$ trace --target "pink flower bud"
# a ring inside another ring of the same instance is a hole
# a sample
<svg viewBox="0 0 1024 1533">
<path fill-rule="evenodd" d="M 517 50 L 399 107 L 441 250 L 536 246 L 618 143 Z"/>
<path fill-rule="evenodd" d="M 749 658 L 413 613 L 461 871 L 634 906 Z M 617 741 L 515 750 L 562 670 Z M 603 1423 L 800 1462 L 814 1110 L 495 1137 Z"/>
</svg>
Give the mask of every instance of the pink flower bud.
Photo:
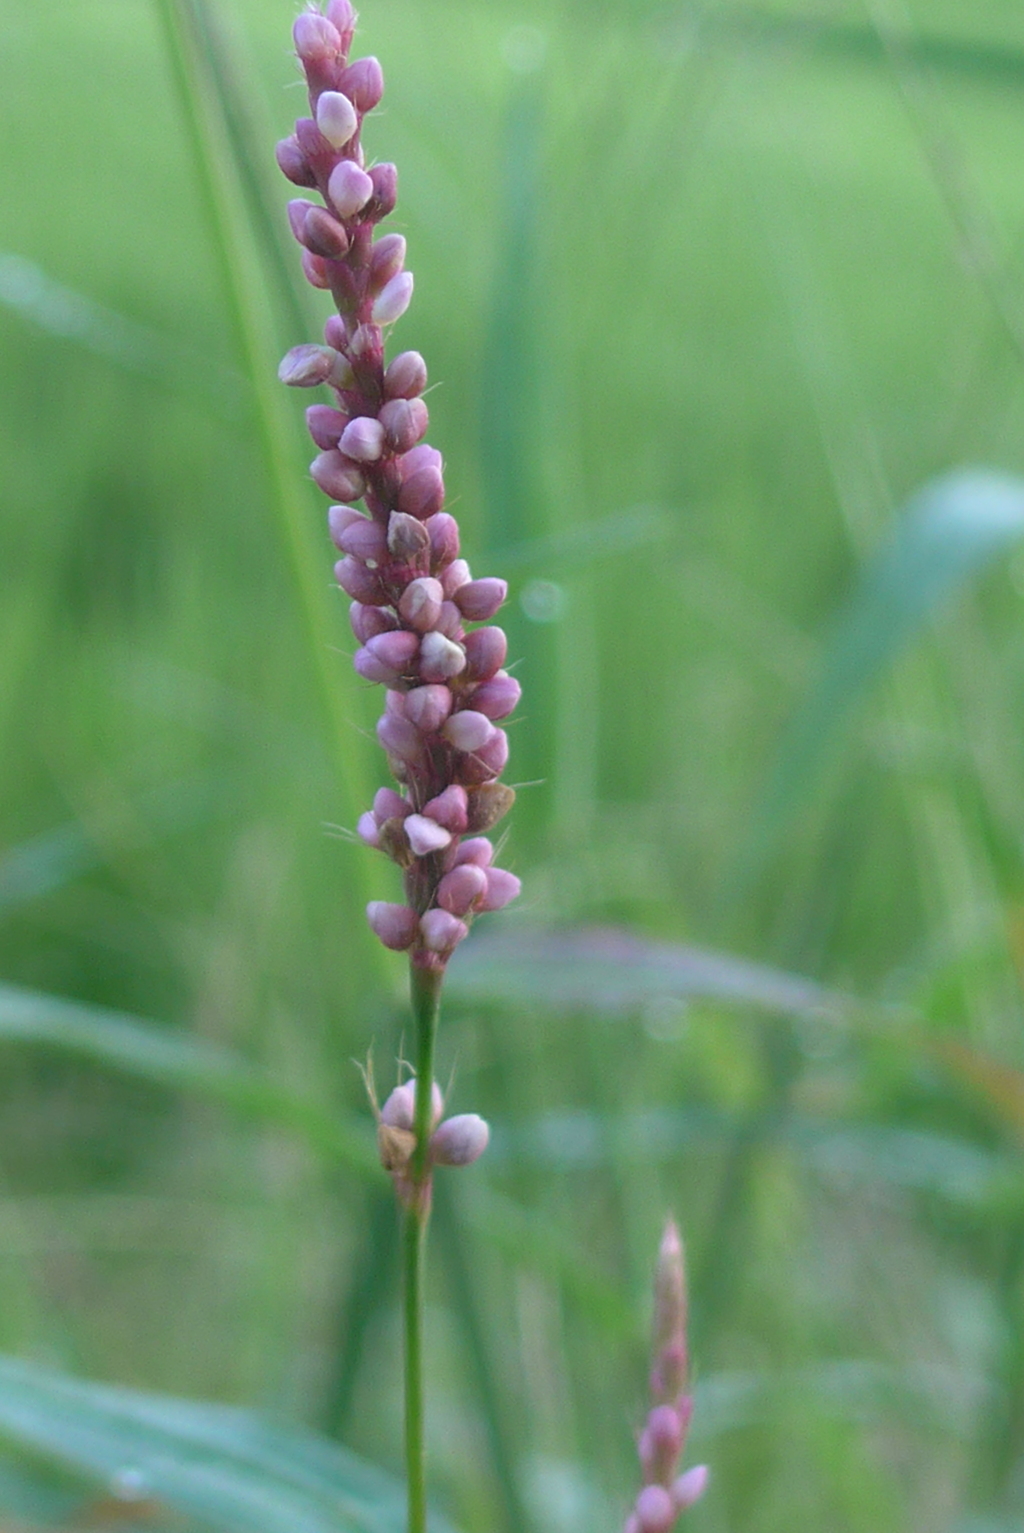
<svg viewBox="0 0 1024 1533">
<path fill-rule="evenodd" d="M 324 208 L 313 205 L 306 214 L 300 239 L 304 246 L 315 255 L 332 260 L 338 260 L 345 256 L 349 248 L 349 237 L 341 223 Z"/>
<path fill-rule="evenodd" d="M 473 709 L 493 720 L 502 719 L 510 715 L 520 701 L 521 689 L 519 682 L 505 671 L 499 670 L 490 680 L 479 685 L 473 690 L 468 699 Z"/>
<path fill-rule="evenodd" d="M 367 907 L 367 918 L 372 929 L 385 946 L 396 951 L 404 951 L 412 945 L 417 935 L 418 918 L 415 911 L 406 906 L 371 900 Z"/>
<path fill-rule="evenodd" d="M 437 901 L 440 907 L 459 917 L 463 917 L 473 909 L 479 899 L 486 893 L 487 877 L 484 868 L 468 862 L 456 866 L 439 881 L 437 892 Z"/>
<path fill-rule="evenodd" d="M 320 95 L 316 104 L 316 122 L 321 133 L 332 147 L 339 150 L 353 137 L 358 125 L 358 117 L 353 104 L 345 94 L 337 91 L 325 90 Z"/>
<path fill-rule="evenodd" d="M 368 112 L 378 105 L 383 96 L 384 82 L 381 67 L 375 56 L 368 56 L 352 63 L 343 73 L 339 83 L 360 113 Z"/>
<path fill-rule="evenodd" d="M 306 413 L 307 428 L 316 445 L 323 450 L 331 450 L 337 447 L 339 438 L 349 418 L 342 412 L 320 403 L 307 408 Z"/>
<path fill-rule="evenodd" d="M 316 176 L 298 143 L 297 138 L 293 135 L 280 141 L 276 146 L 276 155 L 278 166 L 289 181 L 298 186 L 311 188 L 316 186 Z"/>
<path fill-rule="evenodd" d="M 359 466 L 336 449 L 321 453 L 310 466 L 311 477 L 325 493 L 343 501 L 359 499 L 365 491 L 365 479 Z"/>
<path fill-rule="evenodd" d="M 478 629 L 466 635 L 464 642 L 467 678 L 472 680 L 483 681 L 489 680 L 502 668 L 507 657 L 507 639 L 503 630 L 495 626 Z"/>
<path fill-rule="evenodd" d="M 451 710 L 453 702 L 452 695 L 448 688 L 442 685 L 428 685 L 413 689 L 406 696 L 406 714 L 421 732 L 428 735 L 435 734 L 439 729 Z"/>
<path fill-rule="evenodd" d="M 373 566 L 383 561 L 387 553 L 386 535 L 383 527 L 375 520 L 360 518 L 359 522 L 353 522 L 341 533 L 338 543 L 343 552 L 352 555 Z"/>
<path fill-rule="evenodd" d="M 442 596 L 440 583 L 432 577 L 422 577 L 412 580 L 405 590 L 399 602 L 398 610 L 403 620 L 425 634 L 434 627 L 441 608 Z"/>
<path fill-rule="evenodd" d="M 398 508 L 424 521 L 440 510 L 444 500 L 444 484 L 440 469 L 431 467 L 419 471 L 403 482 L 398 495 Z"/>
<path fill-rule="evenodd" d="M 348 595 L 361 603 L 372 606 L 385 605 L 386 594 L 377 575 L 371 571 L 360 561 L 350 555 L 335 564 L 334 570 L 335 578 Z"/>
<path fill-rule="evenodd" d="M 419 648 L 418 636 L 403 629 L 378 634 L 367 642 L 366 648 L 384 665 L 389 667 L 399 675 L 408 669 Z"/>
<path fill-rule="evenodd" d="M 456 558 L 445 571 L 442 580 L 446 597 L 453 598 L 460 589 L 471 581 L 470 567 L 464 559 Z"/>
<path fill-rule="evenodd" d="M 377 849 L 380 845 L 379 827 L 373 813 L 368 811 L 361 815 L 357 824 L 357 833 L 367 846 Z"/>
<path fill-rule="evenodd" d="M 429 548 L 430 540 L 428 531 L 424 524 L 415 518 L 401 512 L 392 512 L 389 518 L 387 540 L 389 548 L 395 558 L 402 562 L 411 561 Z"/>
<path fill-rule="evenodd" d="M 384 373 L 384 392 L 387 399 L 405 398 L 409 399 L 419 396 L 427 385 L 427 367 L 422 357 L 417 351 L 405 351 L 394 357 Z"/>
<path fill-rule="evenodd" d="M 384 429 L 379 420 L 368 416 L 360 416 L 350 421 L 343 432 L 339 444 L 340 452 L 361 463 L 371 463 L 380 458 L 384 448 Z"/>
<path fill-rule="evenodd" d="M 416 1077 L 397 1086 L 390 1094 L 381 1108 L 381 1120 L 390 1127 L 412 1131 L 415 1119 Z M 431 1084 L 431 1129 L 435 1128 L 439 1122 L 443 1112 L 443 1096 L 436 1081 Z"/>
<path fill-rule="evenodd" d="M 491 830 L 512 807 L 516 797 L 515 790 L 503 783 L 492 781 L 467 787 L 468 807 L 468 830 L 475 834 Z M 474 758 L 464 758 L 468 763 Z"/>
<path fill-rule="evenodd" d="M 342 50 L 346 54 L 351 44 L 356 22 L 356 12 L 350 0 L 329 0 L 326 10 L 326 15 L 340 35 Z"/>
<path fill-rule="evenodd" d="M 297 55 L 303 63 L 319 63 L 335 59 L 341 51 L 342 41 L 338 31 L 326 17 L 315 11 L 305 11 L 297 17 L 293 26 L 293 38 Z"/>
<path fill-rule="evenodd" d="M 453 599 L 464 617 L 471 621 L 484 621 L 494 616 L 507 598 L 508 586 L 505 580 L 493 578 L 487 578 L 469 582 L 459 587 L 453 595 Z"/>
<path fill-rule="evenodd" d="M 490 867 L 494 852 L 493 846 L 488 838 L 480 836 L 462 840 L 456 852 L 456 866 L 471 864 L 484 868 Z"/>
<path fill-rule="evenodd" d="M 467 797 L 465 789 L 460 785 L 452 784 L 424 805 L 424 813 L 454 834 L 461 834 L 467 827 Z"/>
<path fill-rule="evenodd" d="M 378 789 L 373 801 L 373 814 L 379 826 L 389 819 L 403 819 L 412 812 L 411 806 L 408 801 L 392 789 L 386 788 Z"/>
<path fill-rule="evenodd" d="M 451 843 L 451 833 L 427 816 L 414 813 L 408 816 L 405 821 L 405 829 L 412 850 L 418 856 L 423 856 L 443 849 Z"/>
<path fill-rule="evenodd" d="M 400 475 L 403 483 L 411 479 L 414 475 L 427 468 L 436 468 L 440 473 L 443 469 L 443 457 L 439 450 L 428 444 L 422 443 L 402 455 L 399 464 Z"/>
<path fill-rule="evenodd" d="M 325 260 L 304 248 L 301 253 L 301 264 L 303 272 L 310 284 L 320 290 L 328 290 L 331 286 L 331 275 Z"/>
<path fill-rule="evenodd" d="M 460 643 L 465 635 L 462 619 L 457 607 L 451 601 L 443 601 L 441 605 L 434 627 L 447 638 Z"/>
<path fill-rule="evenodd" d="M 694 1505 L 706 1491 L 710 1476 L 709 1466 L 699 1465 L 690 1469 L 676 1479 L 671 1490 L 671 1496 L 677 1514 L 684 1512 Z"/>
<path fill-rule="evenodd" d="M 635 1513 L 639 1521 L 642 1533 L 669 1533 L 677 1514 L 672 1498 L 666 1489 L 659 1485 L 647 1485 L 640 1491 L 635 1503 Z"/>
<path fill-rule="evenodd" d="M 339 216 L 343 219 L 350 218 L 363 209 L 373 192 L 373 184 L 369 175 L 351 160 L 343 158 L 335 167 L 328 180 L 328 196 Z"/>
<path fill-rule="evenodd" d="M 376 728 L 376 732 L 381 745 L 391 755 L 402 761 L 415 764 L 423 759 L 424 751 L 423 740 L 418 730 L 410 721 L 388 711 L 379 719 Z"/>
<path fill-rule="evenodd" d="M 400 678 L 399 671 L 385 663 L 366 646 L 362 646 L 354 654 L 352 663 L 357 675 L 370 682 L 386 685 L 394 685 Z"/>
<path fill-rule="evenodd" d="M 373 185 L 373 205 L 370 211 L 374 219 L 378 221 L 392 212 L 397 200 L 397 170 L 394 164 L 385 162 L 374 166 L 370 173 Z"/>
<path fill-rule="evenodd" d="M 339 387 L 345 387 L 353 380 L 346 359 L 331 348 L 314 344 L 305 344 L 293 348 L 285 355 L 277 370 L 280 382 L 293 387 L 311 387 L 330 382 Z"/>
<path fill-rule="evenodd" d="M 370 289 L 375 293 L 379 293 L 391 278 L 398 274 L 403 268 L 406 252 L 406 239 L 398 233 L 388 233 L 377 240 L 371 248 L 369 271 Z"/>
<path fill-rule="evenodd" d="M 306 215 L 317 205 L 306 199 L 291 199 L 287 205 L 287 214 L 291 231 L 296 240 L 302 243 L 305 230 Z"/>
<path fill-rule="evenodd" d="M 521 893 L 521 882 L 519 878 L 506 870 L 488 867 L 486 871 L 487 886 L 485 895 L 477 907 L 482 912 L 493 912 L 503 908 Z"/>
<path fill-rule="evenodd" d="M 421 645 L 419 671 L 421 679 L 427 683 L 444 682 L 461 673 L 466 668 L 466 655 L 464 649 L 437 631 L 426 633 Z"/>
<path fill-rule="evenodd" d="M 468 928 L 463 922 L 446 911 L 435 908 L 428 911 L 421 917 L 420 924 L 421 937 L 425 947 L 430 951 L 446 956 L 468 935 Z"/>
<path fill-rule="evenodd" d="M 431 567 L 435 573 L 456 558 L 459 552 L 459 530 L 456 520 L 449 513 L 439 512 L 428 519 L 425 524 L 429 535 L 431 554 Z"/>
<path fill-rule="evenodd" d="M 387 401 L 381 408 L 379 418 L 385 430 L 388 445 L 393 452 L 405 452 L 421 439 L 426 432 L 429 422 L 428 410 L 422 399 L 417 398 L 409 400 L 402 398 Z"/>
<path fill-rule="evenodd" d="M 341 505 L 332 505 L 328 511 L 328 527 L 331 538 L 337 547 L 341 548 L 340 539 L 345 530 L 351 525 L 368 519 L 363 513 L 353 507 Z"/>
<path fill-rule="evenodd" d="M 371 311 L 374 322 L 381 325 L 392 324 L 404 314 L 411 301 L 414 285 L 413 273 L 401 270 L 386 283 L 375 300 Z"/>
<path fill-rule="evenodd" d="M 481 1116 L 472 1113 L 457 1115 L 444 1121 L 435 1131 L 430 1142 L 431 1159 L 436 1163 L 451 1166 L 467 1166 L 477 1160 L 486 1150 L 489 1139 L 489 1126 Z"/>
<path fill-rule="evenodd" d="M 638 1444 L 639 1455 L 645 1479 L 650 1482 L 665 1484 L 671 1480 L 682 1450 L 684 1438 L 683 1422 L 673 1406 L 665 1404 L 654 1407 L 649 1414 Z"/>
<path fill-rule="evenodd" d="M 464 710 L 452 714 L 446 722 L 442 731 L 446 739 L 458 750 L 464 752 L 473 752 L 484 746 L 494 733 L 494 726 L 486 716 L 471 710 Z"/>
</svg>

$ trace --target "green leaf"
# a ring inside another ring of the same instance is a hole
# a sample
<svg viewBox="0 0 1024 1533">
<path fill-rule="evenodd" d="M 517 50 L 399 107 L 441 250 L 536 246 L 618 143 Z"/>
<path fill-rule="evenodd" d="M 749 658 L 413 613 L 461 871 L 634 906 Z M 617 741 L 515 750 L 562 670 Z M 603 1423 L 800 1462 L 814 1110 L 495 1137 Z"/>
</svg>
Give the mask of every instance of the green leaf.
<svg viewBox="0 0 1024 1533">
<path fill-rule="evenodd" d="M 404 1526 L 404 1497 L 400 1484 L 338 1446 L 294 1426 L 268 1421 L 249 1411 L 77 1380 L 26 1361 L 0 1356 L 0 1435 L 114 1486 L 130 1471 L 139 1491 L 211 1527 L 242 1533 L 399 1533 Z M 447 1533 L 447 1523 L 432 1518 L 433 1533 Z"/>
<path fill-rule="evenodd" d="M 979 469 L 959 471 L 928 484 L 910 501 L 890 540 L 864 569 L 854 594 L 835 626 L 818 682 L 787 730 L 745 850 L 738 881 L 744 886 L 761 870 L 808 793 L 844 725 L 870 685 L 926 625 L 940 605 L 1024 536 L 1024 480 Z"/>
<path fill-rule="evenodd" d="M 315 1149 L 361 1173 L 376 1176 L 379 1170 L 369 1134 L 332 1116 L 314 1104 L 280 1086 L 266 1072 L 231 1051 L 204 1040 L 120 1012 L 91 1006 L 10 985 L 0 985 L 0 1039 L 55 1046 L 170 1088 L 193 1090 L 222 1102 L 249 1117 L 300 1131 Z"/>
<path fill-rule="evenodd" d="M 812 980 L 724 954 L 681 945 L 649 941 L 612 927 L 549 929 L 509 924 L 498 930 L 473 939 L 458 950 L 448 969 L 448 994 L 465 1000 L 527 1002 L 559 1009 L 583 1009 L 622 1013 L 666 996 L 743 1004 L 779 1014 L 852 1008 L 853 1002 L 825 989 Z"/>
</svg>

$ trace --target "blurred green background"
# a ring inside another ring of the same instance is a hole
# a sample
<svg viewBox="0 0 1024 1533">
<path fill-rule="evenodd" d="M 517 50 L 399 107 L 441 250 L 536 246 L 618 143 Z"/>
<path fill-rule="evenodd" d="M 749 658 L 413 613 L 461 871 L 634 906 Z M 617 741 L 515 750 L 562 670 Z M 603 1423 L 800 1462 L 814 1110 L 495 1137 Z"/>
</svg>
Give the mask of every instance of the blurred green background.
<svg viewBox="0 0 1024 1533">
<path fill-rule="evenodd" d="M 431 1469 L 438 1502 L 463 1530 L 614 1533 L 636 1486 L 633 1432 L 643 1413 L 649 1275 L 663 1216 L 673 1210 L 688 1237 L 698 1393 L 692 1453 L 713 1463 L 714 1489 L 688 1519 L 695 1533 L 995 1533 L 1024 1526 L 1024 735 L 1024 203 L 1024 16 L 1006 0 L 778 4 L 367 0 L 356 49 L 382 58 L 388 95 L 364 134 L 371 154 L 396 161 L 416 299 L 396 338 L 428 358 L 432 425 L 474 573 L 511 577 L 507 627 L 525 692 L 508 775 L 522 787 L 506 855 L 525 883 L 519 910 L 483 923 L 453 970 L 440 1054 L 453 1105 L 492 1120 L 493 1151 L 439 1188 L 429 1312 Z M 357 684 L 298 401 L 266 387 L 283 350 L 318 333 L 324 296 L 300 289 L 271 148 L 303 106 L 287 35 L 294 9 L 275 0 L 82 0 L 56 9 L 3 0 L 0 21 L 0 1160 L 0 1344 L 6 1352 L 82 1378 L 251 1407 L 306 1426 L 399 1474 L 400 1368 L 390 1191 L 369 1160 L 373 1124 L 355 1066 L 371 1046 L 385 1090 L 403 1042 L 403 962 L 376 950 L 359 913 L 367 897 L 394 897 L 393 870 L 344 838 L 384 772 L 371 730 L 381 696 Z M 0 1503 L 11 1523 L 111 1518 L 99 1451 L 71 1450 L 60 1409 L 19 1427 L 0 1376 Z M 205 190 L 164 22 L 195 22 L 192 122 L 209 117 Z M 149 1020 L 154 1035 L 48 997 Z M 186 1504 L 188 1523 L 241 1523 Z M 965 464 L 980 474 L 917 493 Z"/>
</svg>

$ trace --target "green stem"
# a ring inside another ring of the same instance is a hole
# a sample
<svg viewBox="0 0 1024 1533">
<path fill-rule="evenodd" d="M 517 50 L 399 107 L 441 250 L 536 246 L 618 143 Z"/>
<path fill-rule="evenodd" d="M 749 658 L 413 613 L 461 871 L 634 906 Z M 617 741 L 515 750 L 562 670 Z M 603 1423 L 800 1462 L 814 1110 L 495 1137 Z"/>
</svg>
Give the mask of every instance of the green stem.
<svg viewBox="0 0 1024 1533">
<path fill-rule="evenodd" d="M 427 1533 L 423 1371 L 423 1326 L 426 1235 L 430 1206 L 429 1140 L 431 1129 L 431 1101 L 434 1072 L 434 1051 L 443 974 L 413 966 L 411 970 L 411 994 L 416 1033 L 416 1094 L 414 1124 L 416 1144 L 409 1170 L 412 1191 L 406 1211 L 403 1240 L 405 1337 L 405 1450 L 408 1496 L 408 1533 Z"/>
</svg>

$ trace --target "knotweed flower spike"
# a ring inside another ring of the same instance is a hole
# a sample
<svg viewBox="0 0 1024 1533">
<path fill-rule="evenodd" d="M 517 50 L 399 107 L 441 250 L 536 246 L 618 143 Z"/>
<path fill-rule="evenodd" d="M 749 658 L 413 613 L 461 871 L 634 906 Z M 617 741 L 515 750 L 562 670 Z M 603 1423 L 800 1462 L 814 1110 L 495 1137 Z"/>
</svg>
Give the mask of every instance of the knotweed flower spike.
<svg viewBox="0 0 1024 1533">
<path fill-rule="evenodd" d="M 391 950 L 409 951 L 414 968 L 440 973 L 476 914 L 500 909 L 519 893 L 519 879 L 493 865 L 494 849 L 487 835 L 511 807 L 515 792 L 498 780 L 508 757 L 507 735 L 499 726 L 519 702 L 520 686 L 503 668 L 508 644 L 501 628 L 485 625 L 506 599 L 504 580 L 474 579 L 460 552 L 458 523 L 445 510 L 442 455 L 423 441 L 428 425 L 426 363 L 414 350 L 384 360 L 384 331 L 404 314 L 413 293 L 413 276 L 405 268 L 406 241 L 399 233 L 374 234 L 396 203 L 396 170 L 392 164 L 366 165 L 361 140 L 363 119 L 381 100 L 384 80 L 376 58 L 348 59 L 356 17 L 349 0 L 330 0 L 324 13 L 309 9 L 294 24 L 294 42 L 308 85 L 311 112 L 277 148 L 278 165 L 293 184 L 320 192 L 323 205 L 300 197 L 288 205 L 307 280 L 332 294 L 338 312 L 326 321 L 323 345 L 299 345 L 281 363 L 280 378 L 292 386 L 329 388 L 334 403 L 312 405 L 306 415 L 318 453 L 310 468 L 317 485 L 335 500 L 328 513 L 330 535 L 342 555 L 335 576 L 351 600 L 357 674 L 386 688 L 385 708 L 376 731 L 400 790 L 382 788 L 357 827 L 362 839 L 402 867 L 404 903 L 371 902 L 367 919 L 380 941 Z"/>
<path fill-rule="evenodd" d="M 687 1306 L 683 1249 L 677 1227 L 669 1220 L 663 1234 L 656 1271 L 652 1370 L 650 1380 L 651 1407 L 637 1445 L 644 1482 L 625 1525 L 624 1533 L 669 1533 L 678 1517 L 701 1497 L 708 1483 L 709 1469 L 704 1464 L 677 1474 L 692 1415 L 693 1401 L 689 1389 L 689 1365 L 687 1339 Z"/>
</svg>

